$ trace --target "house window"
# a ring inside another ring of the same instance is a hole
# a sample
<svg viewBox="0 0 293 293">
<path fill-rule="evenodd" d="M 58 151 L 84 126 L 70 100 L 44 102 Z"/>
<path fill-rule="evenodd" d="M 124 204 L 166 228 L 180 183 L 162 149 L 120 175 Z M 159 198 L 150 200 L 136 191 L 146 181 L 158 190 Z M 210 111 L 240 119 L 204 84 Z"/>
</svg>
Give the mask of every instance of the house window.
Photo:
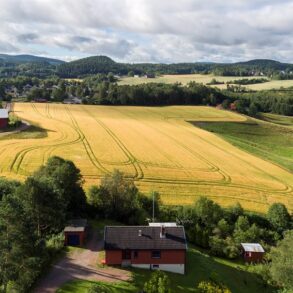
<svg viewBox="0 0 293 293">
<path fill-rule="evenodd" d="M 157 264 L 153 264 L 152 267 L 153 270 L 158 270 L 159 269 L 159 265 Z"/>
<path fill-rule="evenodd" d="M 161 258 L 161 251 L 157 250 L 153 250 L 155 251 L 152 251 L 152 258 Z"/>
<path fill-rule="evenodd" d="M 133 253 L 133 257 L 134 259 L 138 258 L 138 251 L 134 251 Z"/>
</svg>

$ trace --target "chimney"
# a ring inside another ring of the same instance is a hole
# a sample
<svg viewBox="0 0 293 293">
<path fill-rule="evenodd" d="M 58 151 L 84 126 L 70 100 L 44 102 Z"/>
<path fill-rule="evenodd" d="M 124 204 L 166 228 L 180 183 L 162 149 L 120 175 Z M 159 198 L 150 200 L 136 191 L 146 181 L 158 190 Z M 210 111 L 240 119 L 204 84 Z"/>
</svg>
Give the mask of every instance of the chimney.
<svg viewBox="0 0 293 293">
<path fill-rule="evenodd" d="M 164 225 L 161 225 L 160 239 L 161 238 L 165 238 L 166 236 L 166 229 Z"/>
<path fill-rule="evenodd" d="M 141 237 L 142 235 L 142 230 L 138 230 L 138 236 Z"/>
</svg>

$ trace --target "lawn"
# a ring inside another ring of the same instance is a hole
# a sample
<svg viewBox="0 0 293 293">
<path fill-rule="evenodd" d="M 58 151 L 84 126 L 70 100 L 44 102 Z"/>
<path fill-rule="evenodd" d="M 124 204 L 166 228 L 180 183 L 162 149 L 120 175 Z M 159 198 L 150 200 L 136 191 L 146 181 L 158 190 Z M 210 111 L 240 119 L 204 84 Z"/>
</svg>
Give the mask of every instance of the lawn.
<svg viewBox="0 0 293 293">
<path fill-rule="evenodd" d="M 219 135 L 234 145 L 253 154 L 277 164 L 287 169 L 291 172 L 293 172 L 293 129 L 290 127 L 285 127 L 280 125 L 293 125 L 292 118 L 283 116 L 267 114 L 263 114 L 263 118 L 274 123 L 268 123 L 255 119 L 251 119 L 245 122 L 237 123 L 239 122 L 227 122 L 211 123 L 207 122 L 199 123 L 195 123 L 195 125 L 211 132 Z"/>
<path fill-rule="evenodd" d="M 67 283 L 59 289 L 56 293 L 87 293 L 90 288 L 95 284 L 97 284 L 97 282 L 86 281 L 82 280 L 76 280 Z M 136 288 L 133 284 L 125 282 L 114 283 L 114 284 L 99 282 L 99 284 L 100 284 L 107 288 L 112 293 L 118 293 L 123 292 L 127 293 L 127 292 L 131 293 L 133 292 L 137 293 L 137 289 Z"/>
<path fill-rule="evenodd" d="M 169 273 L 167 274 L 169 275 L 174 293 L 196 292 L 195 288 L 200 281 L 204 280 L 208 280 L 211 276 L 218 281 L 226 285 L 234 293 L 246 293 L 273 292 L 272 288 L 266 288 L 258 276 L 247 272 L 244 265 L 230 261 L 209 256 L 194 248 L 189 248 L 187 260 L 187 275 L 181 275 Z M 115 284 L 105 284 L 113 293 L 118 292 L 138 292 L 143 286 L 146 280 L 148 280 L 151 272 L 147 270 L 132 269 L 133 277 L 133 281 L 129 283 L 127 282 L 122 282 Z M 56 292 L 58 293 L 86 293 L 87 291 L 94 283 L 87 281 L 76 280 L 76 281 L 67 283 Z"/>
<path fill-rule="evenodd" d="M 14 109 L 19 117 L 39 127 L 36 132 L 29 131 L 0 140 L 0 176 L 23 180 L 35 170 L 46 162 L 49 157 L 56 155 L 73 161 L 81 171 L 85 184 L 85 189 L 92 185 L 98 185 L 102 177 L 116 169 L 124 172 L 126 177 L 133 179 L 141 192 L 148 193 L 153 190 L 158 191 L 164 204 L 175 205 L 190 205 L 200 196 L 204 195 L 226 207 L 239 201 L 245 209 L 265 213 L 272 202 L 282 202 L 292 209 L 292 198 L 293 174 L 274 164 L 243 151 L 223 139 L 212 133 L 193 126 L 189 121 L 198 122 L 214 122 L 221 127 L 232 121 L 238 128 L 237 122 L 245 122 L 247 117 L 228 111 L 220 110 L 213 107 L 193 106 L 145 107 L 129 106 L 101 106 L 25 103 L 15 103 Z M 266 134 L 266 139 L 262 142 L 263 137 L 258 137 L 263 145 L 253 147 L 261 148 L 260 152 L 267 151 L 267 157 L 273 156 L 288 167 L 291 163 L 290 143 L 292 136 L 283 131 L 279 135 L 278 130 Z M 247 141 L 238 139 L 238 147 L 241 143 L 246 145 Z M 43 128 L 44 132 L 38 130 Z"/>
<path fill-rule="evenodd" d="M 153 82 L 158 83 L 173 83 L 178 82 L 184 85 L 191 81 L 196 81 L 194 82 L 206 84 L 211 82 L 214 78 L 220 82 L 226 82 L 234 80 L 246 78 L 251 79 L 258 78 L 254 76 L 246 77 L 224 76 L 217 76 L 210 74 L 205 75 L 203 74 L 189 74 L 185 75 L 166 75 L 158 76 L 154 78 L 136 77 L 122 77 L 117 84 L 122 85 L 135 85 L 145 83 L 149 83 Z M 293 86 L 293 80 L 270 80 L 269 82 L 247 85 L 244 87 L 254 90 L 264 90 L 286 88 Z M 222 89 L 226 89 L 226 84 L 220 84 L 218 85 L 212 85 L 213 87 L 217 87 Z"/>
</svg>

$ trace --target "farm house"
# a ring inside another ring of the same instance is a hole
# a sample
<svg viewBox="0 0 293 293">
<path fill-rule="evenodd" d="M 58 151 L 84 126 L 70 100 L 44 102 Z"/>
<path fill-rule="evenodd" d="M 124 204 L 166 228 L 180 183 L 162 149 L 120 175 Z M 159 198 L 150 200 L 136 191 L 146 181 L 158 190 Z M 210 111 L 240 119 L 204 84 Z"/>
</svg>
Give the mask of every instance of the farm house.
<svg viewBox="0 0 293 293">
<path fill-rule="evenodd" d="M 65 241 L 65 245 L 76 246 L 83 246 L 86 238 L 87 226 L 87 220 L 85 219 L 74 219 L 70 221 L 69 221 L 67 226 L 65 227 L 64 232 Z"/>
<path fill-rule="evenodd" d="M 4 109 L 0 109 L 0 129 L 3 129 L 7 127 L 8 125 L 8 118 L 9 120 L 8 110 Z"/>
<path fill-rule="evenodd" d="M 263 257 L 265 252 L 262 246 L 258 243 L 241 243 L 242 248 L 243 252 L 243 256 L 245 261 L 248 262 L 258 262 L 262 261 Z"/>
<path fill-rule="evenodd" d="M 171 226 L 159 225 L 157 226 L 109 226 L 105 227 L 104 235 L 105 263 L 109 265 L 113 265 L 130 266 L 134 267 L 154 270 L 157 269 L 181 274 L 185 274 L 186 258 L 187 244 L 185 234 L 184 226 Z"/>
</svg>

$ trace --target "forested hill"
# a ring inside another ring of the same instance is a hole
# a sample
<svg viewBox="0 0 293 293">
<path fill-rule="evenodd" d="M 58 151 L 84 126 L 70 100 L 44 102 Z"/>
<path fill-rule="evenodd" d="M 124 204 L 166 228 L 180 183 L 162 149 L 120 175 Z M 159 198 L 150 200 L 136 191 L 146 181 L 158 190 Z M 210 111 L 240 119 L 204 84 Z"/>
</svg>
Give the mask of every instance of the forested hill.
<svg viewBox="0 0 293 293">
<path fill-rule="evenodd" d="M 160 63 L 141 63 L 137 64 L 123 63 L 119 63 L 106 56 L 94 56 L 81 59 L 70 62 L 66 62 L 56 59 L 49 58 L 30 55 L 14 55 L 0 54 L 0 77 L 11 77 L 21 75 L 25 76 L 46 77 L 56 74 L 63 78 L 70 78 L 83 77 L 100 73 L 104 74 L 111 73 L 119 75 L 147 75 L 151 76 L 163 74 L 187 74 L 198 73 L 205 74 L 212 73 L 216 75 L 229 76 L 250 76 L 265 75 L 277 79 L 293 79 L 293 64 L 283 63 L 277 61 L 265 59 L 259 59 L 235 63 L 219 63 L 203 62 L 166 64 Z"/>
<path fill-rule="evenodd" d="M 57 74 L 62 77 L 81 77 L 87 75 L 101 73 L 107 73 L 111 72 L 115 74 L 123 75 L 128 74 L 133 75 L 137 74 L 138 75 L 147 74 L 151 75 L 158 74 L 180 74 L 203 73 L 213 73 L 217 75 L 244 76 L 257 75 L 267 75 L 272 76 L 283 75 L 287 78 L 291 73 L 293 79 L 293 65 L 272 60 L 262 59 L 253 60 L 245 62 L 231 63 L 206 63 L 202 62 L 188 63 L 166 64 L 142 63 L 138 64 L 118 63 L 105 56 L 93 56 L 62 64 L 57 68 Z"/>
<path fill-rule="evenodd" d="M 102 73 L 108 73 L 110 72 L 118 74 L 127 74 L 128 72 L 127 65 L 125 64 L 117 63 L 110 58 L 106 56 L 93 56 L 62 64 L 58 68 L 58 75 L 62 77 L 75 77 L 93 74 Z"/>
<path fill-rule="evenodd" d="M 33 63 L 37 62 L 48 63 L 52 65 L 56 65 L 64 63 L 64 61 L 56 59 L 44 57 L 42 57 L 31 55 L 16 55 L 0 54 L 0 60 L 1 62 L 14 63 Z"/>
</svg>

